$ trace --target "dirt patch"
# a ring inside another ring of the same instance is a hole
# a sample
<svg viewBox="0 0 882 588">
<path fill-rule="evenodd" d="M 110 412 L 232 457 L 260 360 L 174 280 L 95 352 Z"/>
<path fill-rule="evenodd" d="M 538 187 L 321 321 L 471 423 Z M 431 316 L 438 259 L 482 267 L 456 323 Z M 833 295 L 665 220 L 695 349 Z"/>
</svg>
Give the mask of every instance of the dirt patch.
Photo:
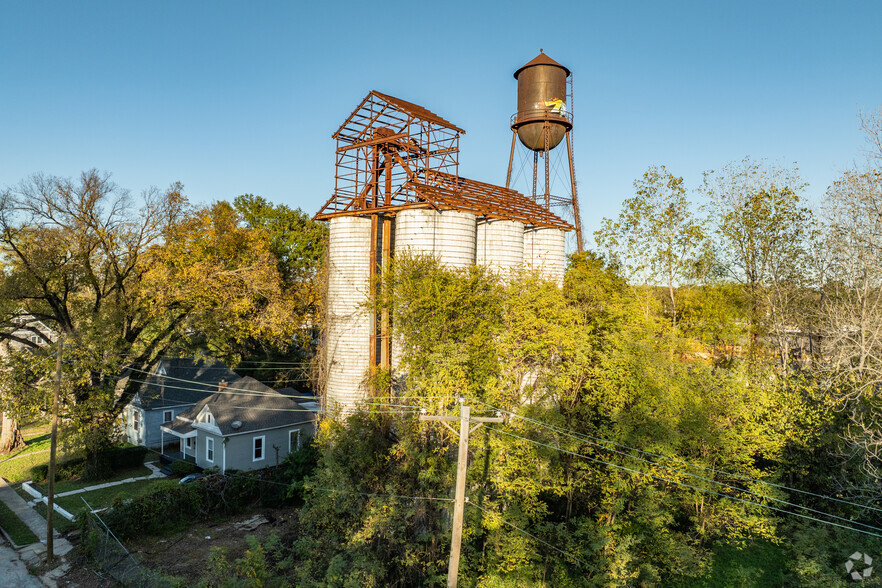
<svg viewBox="0 0 882 588">
<path fill-rule="evenodd" d="M 247 548 L 245 537 L 249 535 L 263 538 L 274 532 L 285 537 L 296 520 L 296 510 L 275 510 L 265 509 L 214 523 L 197 523 L 184 532 L 165 537 L 150 537 L 128 542 L 125 547 L 144 565 L 167 575 L 183 578 L 185 586 L 194 584 L 205 575 L 212 547 L 226 548 L 228 562 L 243 556 Z M 254 525 L 263 518 L 267 522 Z"/>
</svg>

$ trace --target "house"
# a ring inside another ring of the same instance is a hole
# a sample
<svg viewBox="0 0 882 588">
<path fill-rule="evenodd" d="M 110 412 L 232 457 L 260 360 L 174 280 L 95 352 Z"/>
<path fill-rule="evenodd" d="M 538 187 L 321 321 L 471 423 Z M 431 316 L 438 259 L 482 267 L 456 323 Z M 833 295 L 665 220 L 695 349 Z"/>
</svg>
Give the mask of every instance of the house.
<svg viewBox="0 0 882 588">
<path fill-rule="evenodd" d="M 180 438 L 180 458 L 192 461 L 201 468 L 218 468 L 223 474 L 229 470 L 251 470 L 279 464 L 290 453 L 300 448 L 315 432 L 315 410 L 300 404 L 289 395 L 280 393 L 250 377 L 245 377 L 230 382 L 226 387 L 178 415 L 173 421 L 162 426 L 165 435 Z"/>
<path fill-rule="evenodd" d="M 161 449 L 166 443 L 176 441 L 163 434 L 161 425 L 170 423 L 181 413 L 191 408 L 197 403 L 215 393 L 229 381 L 235 380 L 240 377 L 221 362 L 194 358 L 174 358 L 160 360 L 147 374 L 132 373 L 129 377 L 142 383 L 140 388 L 124 411 L 124 438 L 132 444 Z"/>
<path fill-rule="evenodd" d="M 57 333 L 27 311 L 22 308 L 13 313 L 10 322 L 14 327 L 5 329 L 0 340 L 0 355 L 4 355 L 10 351 L 18 351 L 22 349 L 32 349 L 38 347 L 44 347 L 56 341 Z"/>
</svg>

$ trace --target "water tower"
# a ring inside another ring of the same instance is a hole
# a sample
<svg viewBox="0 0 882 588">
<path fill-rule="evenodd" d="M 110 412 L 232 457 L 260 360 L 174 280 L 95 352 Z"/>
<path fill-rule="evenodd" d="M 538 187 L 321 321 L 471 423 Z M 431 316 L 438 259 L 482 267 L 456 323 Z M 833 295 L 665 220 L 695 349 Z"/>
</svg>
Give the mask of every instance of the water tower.
<svg viewBox="0 0 882 588">
<path fill-rule="evenodd" d="M 577 251 L 582 252 L 582 236 L 574 170 L 571 132 L 573 128 L 573 118 L 567 104 L 572 102 L 572 91 L 568 92 L 567 82 L 571 77 L 571 71 L 545 54 L 541 49 L 540 54 L 515 72 L 514 76 L 518 83 L 517 112 L 511 117 L 512 143 L 505 188 L 510 188 L 517 141 L 532 152 L 532 200 L 543 203 L 549 211 L 553 206 L 570 208 L 574 221 Z M 566 138 L 570 196 L 551 194 L 550 153 Z M 540 195 L 537 191 L 539 163 L 540 157 L 544 163 L 544 193 Z"/>
</svg>

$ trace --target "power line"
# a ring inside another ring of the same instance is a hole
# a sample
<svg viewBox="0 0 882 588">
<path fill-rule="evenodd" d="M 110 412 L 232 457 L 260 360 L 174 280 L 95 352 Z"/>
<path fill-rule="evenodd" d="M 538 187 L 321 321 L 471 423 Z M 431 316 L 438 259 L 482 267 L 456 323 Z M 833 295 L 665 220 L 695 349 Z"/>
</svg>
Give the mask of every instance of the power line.
<svg viewBox="0 0 882 588">
<path fill-rule="evenodd" d="M 189 380 L 177 378 L 176 380 L 181 382 L 204 387 L 189 387 L 177 385 L 167 385 L 166 387 L 174 390 L 203 392 L 211 394 L 219 393 L 222 394 L 233 394 L 245 396 L 279 397 L 308 400 L 315 400 L 316 396 L 298 395 L 287 395 L 274 390 L 267 392 L 262 392 L 228 385 L 222 390 L 215 385 L 204 384 L 194 380 Z M 117 380 L 128 379 L 136 383 L 158 386 L 162 385 L 154 381 L 138 379 L 131 376 L 114 376 Z"/>
<path fill-rule="evenodd" d="M 639 475 L 670 483 L 713 495 L 780 512 L 784 514 L 796 516 L 817 522 L 881 538 L 882 534 L 875 533 L 843 525 L 794 512 L 788 511 L 775 507 L 702 488 L 673 480 L 624 466 L 608 462 L 604 460 L 550 445 L 497 429 L 489 429 L 495 432 L 525 441 L 557 451 L 566 453 Z"/>
<path fill-rule="evenodd" d="M 570 437 L 628 457 L 663 467 L 695 477 L 722 485 L 726 484 L 675 469 L 656 462 L 627 454 L 604 446 L 599 443 L 604 443 L 659 458 L 679 463 L 711 472 L 738 478 L 751 482 L 757 483 L 785 490 L 845 504 L 855 507 L 880 512 L 882 509 L 837 498 L 818 494 L 766 481 L 755 479 L 745 475 L 716 469 L 711 467 L 693 463 L 677 458 L 642 450 L 606 439 L 592 436 L 585 433 L 580 433 L 504 410 L 487 403 L 475 400 L 493 410 L 502 412 L 516 418 L 554 431 Z M 811 509 L 800 505 L 794 505 L 800 508 Z M 776 499 L 763 495 L 759 495 L 765 498 Z M 751 491 L 738 489 L 753 494 Z"/>
<path fill-rule="evenodd" d="M 500 515 L 471 502 L 467 502 L 467 504 L 476 508 L 499 519 L 499 521 L 515 529 L 524 535 L 562 554 L 580 564 L 587 566 L 587 562 L 580 559 L 569 553 L 564 551 L 550 543 L 541 539 L 521 528 L 506 520 Z"/>
</svg>

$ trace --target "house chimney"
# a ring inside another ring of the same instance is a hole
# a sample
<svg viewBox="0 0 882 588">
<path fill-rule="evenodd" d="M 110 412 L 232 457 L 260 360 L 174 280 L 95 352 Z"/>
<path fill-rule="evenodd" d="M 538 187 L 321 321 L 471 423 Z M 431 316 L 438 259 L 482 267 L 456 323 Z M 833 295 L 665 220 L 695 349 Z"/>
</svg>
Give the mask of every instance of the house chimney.
<svg viewBox="0 0 882 588">
<path fill-rule="evenodd" d="M 223 379 L 219 382 L 218 387 L 218 392 L 222 392 L 226 389 L 228 384 L 226 380 L 227 379 Z"/>
</svg>

